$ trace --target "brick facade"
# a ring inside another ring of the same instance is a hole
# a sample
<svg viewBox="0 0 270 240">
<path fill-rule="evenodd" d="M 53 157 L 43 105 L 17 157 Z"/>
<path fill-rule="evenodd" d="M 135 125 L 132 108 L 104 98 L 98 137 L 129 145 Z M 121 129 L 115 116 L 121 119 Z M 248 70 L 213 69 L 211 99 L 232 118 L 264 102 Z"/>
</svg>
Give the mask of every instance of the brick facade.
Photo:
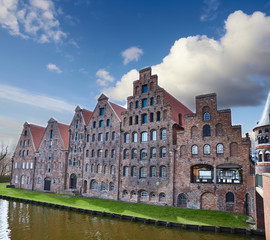
<svg viewBox="0 0 270 240">
<path fill-rule="evenodd" d="M 88 197 L 104 198 L 132 202 L 140 202 L 170 206 L 218 210 L 239 213 L 250 213 L 254 194 L 252 186 L 248 186 L 248 181 L 252 181 L 254 168 L 249 159 L 250 145 L 250 140 L 248 136 L 242 137 L 241 126 L 231 126 L 231 110 L 218 110 L 216 94 L 209 94 L 196 97 L 196 112 L 194 113 L 166 91 L 158 85 L 158 75 L 152 75 L 150 67 L 140 71 L 139 80 L 133 81 L 133 95 L 127 98 L 127 109 L 110 102 L 108 98 L 103 94 L 99 97 L 98 102 L 93 112 L 77 107 L 70 126 L 60 124 L 55 119 L 50 120 L 42 138 L 35 149 L 29 144 L 31 159 L 36 158 L 36 163 L 31 173 L 34 177 L 33 189 L 41 191 L 62 192 L 70 191 Z M 20 141 L 27 137 L 22 135 L 14 154 L 14 162 L 22 161 L 18 154 L 21 150 Z M 12 183 L 20 170 L 14 167 Z M 19 188 L 28 188 L 17 183 L 14 185 Z"/>
</svg>

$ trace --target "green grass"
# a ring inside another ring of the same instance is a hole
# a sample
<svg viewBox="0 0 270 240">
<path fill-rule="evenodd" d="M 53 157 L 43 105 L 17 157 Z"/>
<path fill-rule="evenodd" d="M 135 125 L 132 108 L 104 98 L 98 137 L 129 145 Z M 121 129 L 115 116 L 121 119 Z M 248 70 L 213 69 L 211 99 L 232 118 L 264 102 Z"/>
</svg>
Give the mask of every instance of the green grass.
<svg viewBox="0 0 270 240">
<path fill-rule="evenodd" d="M 167 221 L 185 224 L 231 227 L 238 228 L 248 228 L 248 224 L 246 223 L 247 217 L 246 215 L 228 213 L 219 211 L 203 210 L 187 209 L 171 207 L 159 206 L 144 204 L 139 204 L 116 201 L 101 199 L 78 197 L 60 194 L 53 194 L 34 191 L 30 191 L 23 189 L 6 188 L 7 183 L 0 183 L 0 195 L 1 195 L 39 201 L 86 209 L 98 211 L 102 211 L 119 214 L 158 220 Z"/>
</svg>

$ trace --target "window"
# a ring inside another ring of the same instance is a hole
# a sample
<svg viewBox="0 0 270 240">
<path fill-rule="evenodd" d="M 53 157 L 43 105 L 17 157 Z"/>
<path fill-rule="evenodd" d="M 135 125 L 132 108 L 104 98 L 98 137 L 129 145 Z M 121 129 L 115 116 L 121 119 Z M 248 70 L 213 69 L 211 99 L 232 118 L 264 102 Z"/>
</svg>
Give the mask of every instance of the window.
<svg viewBox="0 0 270 240">
<path fill-rule="evenodd" d="M 137 167 L 133 166 L 131 169 L 131 177 L 136 177 L 137 175 Z"/>
<path fill-rule="evenodd" d="M 167 168 L 165 166 L 161 166 L 160 169 L 160 177 L 162 178 L 166 178 L 167 176 Z"/>
<path fill-rule="evenodd" d="M 142 124 L 146 124 L 147 122 L 147 114 L 142 114 Z"/>
<path fill-rule="evenodd" d="M 156 148 L 151 148 L 151 151 L 150 158 L 156 158 Z"/>
<path fill-rule="evenodd" d="M 151 106 L 154 105 L 154 98 L 152 98 L 154 97 L 150 98 L 150 104 Z"/>
<path fill-rule="evenodd" d="M 160 135 L 161 140 L 165 140 L 166 138 L 166 129 L 162 129 L 161 132 L 161 137 Z"/>
<path fill-rule="evenodd" d="M 223 154 L 224 152 L 224 147 L 222 143 L 218 143 L 220 144 L 217 144 L 217 150 L 216 148 L 217 154 Z"/>
<path fill-rule="evenodd" d="M 140 153 L 140 159 L 143 160 L 147 159 L 147 150 L 146 149 L 142 149 Z"/>
<path fill-rule="evenodd" d="M 210 113 L 209 112 L 205 112 L 203 116 L 203 121 L 209 121 L 210 119 Z"/>
<path fill-rule="evenodd" d="M 98 136 L 98 140 L 99 142 L 103 141 L 103 133 L 99 133 Z"/>
<path fill-rule="evenodd" d="M 99 122 L 99 127 L 103 127 L 104 126 L 104 122 L 105 121 L 101 120 Z"/>
<path fill-rule="evenodd" d="M 106 126 L 110 126 L 110 119 L 107 119 L 106 124 Z"/>
<path fill-rule="evenodd" d="M 39 176 L 37 182 L 39 185 L 41 182 L 41 178 Z"/>
<path fill-rule="evenodd" d="M 98 188 L 98 182 L 97 184 L 96 180 L 92 180 L 90 183 L 90 189 L 93 190 L 97 190 Z"/>
<path fill-rule="evenodd" d="M 25 130 L 24 135 L 25 136 L 27 136 L 27 130 Z"/>
<path fill-rule="evenodd" d="M 97 157 L 102 157 L 102 152 L 103 150 L 102 149 L 98 149 L 97 153 Z"/>
<path fill-rule="evenodd" d="M 159 197 L 159 201 L 164 201 L 166 199 L 166 195 L 164 193 L 160 193 Z"/>
<path fill-rule="evenodd" d="M 112 132 L 112 140 L 115 140 L 116 138 L 116 133 L 114 132 Z"/>
<path fill-rule="evenodd" d="M 114 166 L 111 166 L 110 170 L 110 174 L 113 175 L 114 175 Z"/>
<path fill-rule="evenodd" d="M 74 153 L 78 152 L 77 151 L 77 147 L 75 145 L 74 149 Z"/>
<path fill-rule="evenodd" d="M 143 198 L 147 198 L 148 196 L 147 192 L 146 191 L 142 191 L 140 194 L 140 197 Z"/>
<path fill-rule="evenodd" d="M 146 178 L 147 176 L 147 168 L 145 167 L 141 167 L 140 170 L 140 176 L 138 177 L 142 178 Z"/>
<path fill-rule="evenodd" d="M 104 167 L 104 174 L 108 174 L 108 166 L 106 164 Z"/>
<path fill-rule="evenodd" d="M 146 99 L 142 99 L 142 108 L 147 107 L 147 99 L 145 98 Z"/>
<path fill-rule="evenodd" d="M 101 191 L 105 191 L 106 189 L 106 187 L 105 182 L 101 182 Z"/>
<path fill-rule="evenodd" d="M 138 108 L 139 108 L 139 101 L 136 101 L 135 103 L 135 107 Z"/>
<path fill-rule="evenodd" d="M 88 172 L 89 170 L 89 166 L 88 162 L 85 166 L 85 171 Z"/>
<path fill-rule="evenodd" d="M 75 128 L 77 129 L 79 124 L 79 122 L 80 121 L 76 120 Z"/>
<path fill-rule="evenodd" d="M 210 150 L 211 148 L 209 144 L 205 144 L 207 145 L 204 145 L 203 151 L 204 155 L 210 155 Z"/>
<path fill-rule="evenodd" d="M 203 137 L 211 136 L 211 130 L 209 125 L 204 125 L 203 128 Z"/>
<path fill-rule="evenodd" d="M 136 114 L 135 119 L 135 124 L 136 126 L 139 122 L 139 118 Z"/>
<path fill-rule="evenodd" d="M 133 104 L 134 103 L 130 102 L 129 107 L 130 110 L 132 110 L 133 106 Z"/>
<path fill-rule="evenodd" d="M 232 192 L 228 192 L 227 194 L 226 192 L 226 203 L 234 203 L 234 194 Z"/>
<path fill-rule="evenodd" d="M 213 167 L 209 165 L 203 164 L 198 164 L 200 165 L 196 165 L 191 168 L 191 182 L 198 183 L 212 183 L 213 181 L 213 176 L 214 174 Z"/>
<path fill-rule="evenodd" d="M 150 122 L 153 122 L 154 120 L 154 113 L 150 113 Z"/>
<path fill-rule="evenodd" d="M 112 149 L 111 154 L 111 158 L 115 158 L 115 149 Z"/>
<path fill-rule="evenodd" d="M 166 154 L 167 156 L 166 152 L 166 148 L 164 147 L 163 146 L 160 150 L 160 157 L 162 158 L 166 158 Z"/>
<path fill-rule="evenodd" d="M 96 121 L 94 121 L 93 124 L 93 128 L 96 128 Z"/>
<path fill-rule="evenodd" d="M 51 150 L 52 146 L 52 140 L 49 140 L 49 147 Z"/>
<path fill-rule="evenodd" d="M 103 116 L 104 114 L 104 107 L 103 107 L 101 108 L 100 109 L 100 114 L 98 115 Z"/>
<path fill-rule="evenodd" d="M 198 146 L 197 145 L 193 145 L 192 148 L 192 155 L 198 155 Z"/>
<path fill-rule="evenodd" d="M 125 143 L 129 143 L 129 133 L 125 133 L 124 137 L 124 141 Z"/>
<path fill-rule="evenodd" d="M 24 176 L 22 176 L 21 179 L 21 184 L 24 184 Z"/>
<path fill-rule="evenodd" d="M 123 197 L 129 196 L 128 195 L 128 194 L 127 190 L 124 190 L 123 193 Z"/>
<path fill-rule="evenodd" d="M 132 142 L 137 142 L 137 138 L 138 134 L 135 132 L 133 132 L 132 135 Z"/>
<path fill-rule="evenodd" d="M 150 193 L 150 198 L 153 199 L 156 197 L 155 193 L 151 192 L 153 193 Z"/>
<path fill-rule="evenodd" d="M 124 177 L 128 177 L 128 168 L 129 167 L 125 166 L 123 168 L 123 175 Z"/>
<path fill-rule="evenodd" d="M 142 132 L 141 135 L 141 142 L 147 142 L 147 132 Z"/>
<path fill-rule="evenodd" d="M 157 115 L 157 121 L 160 121 L 160 112 L 158 110 Z"/>
<path fill-rule="evenodd" d="M 153 166 L 151 167 L 150 168 L 150 177 L 152 178 L 156 177 L 156 168 L 157 167 Z"/>
<path fill-rule="evenodd" d="M 133 125 L 133 117 L 131 117 L 133 116 L 129 117 L 129 124 L 130 126 Z"/>
<path fill-rule="evenodd" d="M 102 173 L 102 166 L 103 165 L 99 164 L 97 166 L 97 173 Z"/>
<path fill-rule="evenodd" d="M 76 159 L 74 157 L 73 160 L 72 165 L 75 166 L 76 166 Z"/>
<path fill-rule="evenodd" d="M 19 183 L 18 182 L 18 175 L 15 175 L 15 184 Z"/>
<path fill-rule="evenodd" d="M 53 137 L 53 130 L 50 130 L 50 139 L 54 138 Z"/>
<path fill-rule="evenodd" d="M 92 137 L 92 142 L 96 141 L 95 140 L 95 134 L 93 134 Z"/>
<path fill-rule="evenodd" d="M 132 149 L 132 159 L 137 159 L 137 149 Z"/>
<path fill-rule="evenodd" d="M 146 83 L 145 85 L 142 85 L 142 93 L 146 93 L 148 91 L 148 87 Z"/>
<path fill-rule="evenodd" d="M 106 141 L 109 141 L 109 132 L 106 132 Z"/>
<path fill-rule="evenodd" d="M 151 140 L 154 141 L 156 140 L 156 130 L 152 130 L 151 133 Z"/>
<path fill-rule="evenodd" d="M 114 183 L 112 182 L 110 182 L 109 187 L 109 191 L 114 191 Z"/>
<path fill-rule="evenodd" d="M 129 151 L 130 150 L 126 149 L 124 151 L 124 159 L 129 159 Z"/>
</svg>

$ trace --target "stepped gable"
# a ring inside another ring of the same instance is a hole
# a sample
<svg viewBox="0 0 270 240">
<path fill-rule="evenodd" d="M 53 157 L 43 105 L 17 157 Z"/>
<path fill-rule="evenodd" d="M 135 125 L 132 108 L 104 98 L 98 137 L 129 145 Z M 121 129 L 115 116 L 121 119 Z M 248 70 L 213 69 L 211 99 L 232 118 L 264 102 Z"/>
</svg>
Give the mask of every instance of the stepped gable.
<svg viewBox="0 0 270 240">
<path fill-rule="evenodd" d="M 34 146 L 36 151 L 36 148 L 37 150 L 42 139 L 43 135 L 45 131 L 45 127 L 37 126 L 39 125 L 29 124 L 29 126 L 33 140 Z"/>
<path fill-rule="evenodd" d="M 61 123 L 57 123 L 58 125 L 59 130 L 63 140 L 65 147 L 65 149 L 68 149 L 69 139 L 69 126 Z"/>
<path fill-rule="evenodd" d="M 256 129 L 258 127 L 269 125 L 270 125 L 270 91 L 269 91 L 267 99 L 263 113 L 261 118 L 257 126 L 256 125 Z"/>
<path fill-rule="evenodd" d="M 82 109 L 84 120 L 86 125 L 87 125 L 92 114 L 92 111 L 86 110 L 87 109 Z"/>
<path fill-rule="evenodd" d="M 109 103 L 119 118 L 120 120 L 121 118 L 121 113 L 126 111 L 128 110 L 114 103 L 110 102 Z"/>
<path fill-rule="evenodd" d="M 181 120 L 182 126 L 184 123 L 183 118 L 185 114 L 192 114 L 193 112 L 179 101 L 165 90 L 164 91 L 164 103 L 169 103 L 171 104 L 172 112 L 172 121 L 176 122 L 174 123 L 179 123 L 179 114 L 181 114 Z"/>
</svg>

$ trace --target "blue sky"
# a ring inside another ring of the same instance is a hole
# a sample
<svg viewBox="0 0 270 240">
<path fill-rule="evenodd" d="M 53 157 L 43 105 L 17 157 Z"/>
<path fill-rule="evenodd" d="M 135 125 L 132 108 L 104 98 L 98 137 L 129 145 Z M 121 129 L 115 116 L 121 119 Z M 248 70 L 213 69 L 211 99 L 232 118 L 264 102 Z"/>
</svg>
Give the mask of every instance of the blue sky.
<svg viewBox="0 0 270 240">
<path fill-rule="evenodd" d="M 243 133 L 251 131 L 261 116 L 269 89 L 270 77 L 270 1 L 240 0 L 236 1 L 226 0 L 194 0 L 140 1 L 113 0 L 0 0 L 0 127 L 0 141 L 6 144 L 15 145 L 25 121 L 36 124 L 46 126 L 48 120 L 52 117 L 63 123 L 70 124 L 76 105 L 91 110 L 95 108 L 97 96 L 104 92 L 114 102 L 124 106 L 126 97 L 131 94 L 133 81 L 138 79 L 138 70 L 151 66 L 154 74 L 159 74 L 159 84 L 194 111 L 194 96 L 217 91 L 219 108 L 231 108 L 233 124 L 243 124 Z"/>
</svg>

